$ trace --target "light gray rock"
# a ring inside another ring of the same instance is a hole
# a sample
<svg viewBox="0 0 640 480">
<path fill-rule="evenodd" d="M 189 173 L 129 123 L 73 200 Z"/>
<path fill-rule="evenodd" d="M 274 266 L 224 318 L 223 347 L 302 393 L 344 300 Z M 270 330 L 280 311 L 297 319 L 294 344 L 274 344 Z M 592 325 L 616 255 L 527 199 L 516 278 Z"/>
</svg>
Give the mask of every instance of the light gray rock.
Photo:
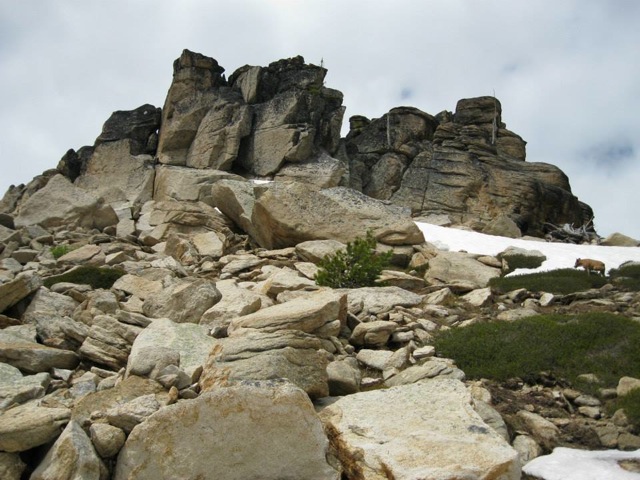
<svg viewBox="0 0 640 480">
<path fill-rule="evenodd" d="M 106 204 L 102 198 L 89 191 L 76 187 L 67 178 L 59 174 L 51 178 L 45 186 L 36 192 L 20 205 L 18 213 L 14 220 L 17 227 L 38 224 L 46 228 L 73 224 L 87 228 L 96 228 L 101 229 L 118 223 L 118 219 L 112 207 Z"/>
<path fill-rule="evenodd" d="M 466 301 L 469 304 L 475 307 L 482 307 L 487 305 L 491 303 L 492 299 L 492 292 L 490 287 L 486 287 L 488 288 L 474 290 L 462 296 L 462 299 Z"/>
<path fill-rule="evenodd" d="M 111 458 L 117 455 L 124 444 L 126 439 L 126 433 L 121 429 L 105 423 L 93 423 L 90 428 L 90 437 L 94 447 L 98 454 L 103 458 Z"/>
<path fill-rule="evenodd" d="M 530 461 L 542 454 L 542 450 L 536 441 L 531 436 L 519 434 L 515 437 L 512 443 L 513 448 L 518 451 L 521 466 L 523 466 Z"/>
<path fill-rule="evenodd" d="M 89 244 L 70 251 L 58 259 L 59 263 L 82 264 L 104 264 L 104 257 L 102 250 L 99 245 L 95 245 Z M 103 258 L 98 259 L 99 255 Z"/>
<path fill-rule="evenodd" d="M 328 255 L 333 255 L 339 251 L 346 249 L 346 244 L 335 240 L 330 239 L 328 240 L 312 240 L 299 243 L 295 246 L 296 253 L 300 259 L 317 264 L 321 260 Z"/>
<path fill-rule="evenodd" d="M 418 306 L 422 301 L 424 297 L 398 287 L 366 287 L 357 289 L 351 289 L 347 291 L 348 297 L 349 312 L 356 314 L 361 312 L 367 314 L 377 314 L 389 311 L 394 307 L 399 306 L 408 308 Z"/>
<path fill-rule="evenodd" d="M 525 428 L 538 443 L 546 448 L 551 448 L 556 444 L 560 434 L 558 427 L 548 420 L 538 414 L 524 410 L 522 410 L 517 412 L 516 416 L 518 420 L 522 422 Z"/>
<path fill-rule="evenodd" d="M 160 165 L 156 167 L 156 173 L 154 189 L 154 199 L 157 201 L 176 200 L 181 201 L 208 201 L 211 196 L 211 189 L 213 184 L 220 180 L 227 179 L 233 179 L 242 180 L 239 176 L 219 170 L 188 168 L 164 165 Z"/>
<path fill-rule="evenodd" d="M 269 266 L 262 267 L 263 275 L 256 279 L 264 281 L 264 293 L 272 296 L 276 296 L 283 292 L 288 292 L 300 290 L 315 290 L 319 288 L 314 281 L 302 275 L 296 270 L 286 267 L 280 268 Z"/>
<path fill-rule="evenodd" d="M 360 323 L 354 328 L 349 341 L 353 346 L 368 347 L 382 347 L 386 345 L 392 333 L 396 330 L 398 326 L 395 322 L 378 320 L 379 321 L 364 322 Z"/>
<path fill-rule="evenodd" d="M 252 237 L 256 237 L 251 218 L 255 202 L 255 184 L 251 182 L 234 180 L 222 180 L 215 183 L 211 188 L 212 204 L 228 217 L 242 230 Z"/>
<path fill-rule="evenodd" d="M 72 316 L 79 303 L 68 296 L 53 292 L 44 287 L 40 287 L 36 292 L 22 316 L 22 322 L 36 324 L 39 317 L 58 316 Z"/>
<path fill-rule="evenodd" d="M 482 231 L 482 233 L 511 238 L 519 238 L 522 236 L 522 232 L 516 223 L 506 214 L 500 214 L 491 221 Z"/>
<path fill-rule="evenodd" d="M 39 275 L 32 271 L 27 271 L 17 274 L 14 279 L 6 283 L 0 284 L 0 312 L 2 312 L 20 301 L 40 288 L 42 281 Z"/>
<path fill-rule="evenodd" d="M 449 360 L 437 358 L 432 358 L 421 364 L 409 367 L 398 374 L 390 378 L 385 381 L 386 385 L 391 386 L 395 386 L 413 384 L 425 379 L 429 379 L 437 377 L 445 377 L 460 380 L 464 380 L 465 376 L 464 372 L 455 367 Z"/>
<path fill-rule="evenodd" d="M 135 426 L 142 422 L 148 417 L 160 409 L 161 405 L 157 400 L 155 394 L 147 394 L 135 398 L 127 402 L 115 406 L 104 412 L 104 418 L 113 426 L 122 429 L 125 433 L 130 433 Z"/>
<path fill-rule="evenodd" d="M 632 390 L 640 388 L 640 379 L 635 378 L 626 376 L 625 377 L 621 377 L 618 383 L 616 390 L 618 396 L 624 396 L 628 394 Z"/>
<path fill-rule="evenodd" d="M 143 307 L 144 314 L 153 318 L 168 318 L 177 323 L 198 323 L 203 314 L 220 300 L 222 296 L 212 281 L 205 279 L 190 279 L 181 281 L 168 288 L 146 297 Z"/>
<path fill-rule="evenodd" d="M 178 324 L 168 319 L 157 319 L 140 333 L 133 344 L 128 362 L 127 371 L 130 372 L 132 367 L 145 361 L 145 356 L 148 348 L 161 347 L 171 349 L 179 353 L 180 359 L 180 367 L 188 373 L 203 365 L 209 356 L 212 347 L 216 344 L 217 340 L 208 335 L 208 329 L 202 326 L 189 323 Z"/>
<path fill-rule="evenodd" d="M 133 479 L 142 480 L 178 475 L 190 478 L 223 478 L 227 480 L 241 480 L 256 478 L 267 480 L 286 479 L 337 480 L 340 474 L 327 463 L 326 456 L 328 443 L 319 420 L 309 399 L 303 391 L 287 382 L 250 382 L 201 394 L 197 399 L 165 407 L 134 429 L 119 454 L 114 477 L 115 480 Z"/>
<path fill-rule="evenodd" d="M 213 328 L 222 328 L 226 329 L 232 319 L 256 312 L 260 309 L 262 302 L 261 297 L 259 294 L 238 286 L 236 280 L 230 279 L 226 280 L 221 280 L 216 283 L 216 287 L 222 296 L 222 299 L 203 314 L 200 320 L 200 324 Z"/>
<path fill-rule="evenodd" d="M 356 393 L 360 390 L 360 385 L 362 380 L 362 376 L 356 360 L 351 357 L 341 360 L 337 360 L 328 364 L 326 369 L 328 377 L 329 392 L 331 396 L 341 396 Z"/>
<path fill-rule="evenodd" d="M 53 368 L 74 369 L 79 363 L 79 357 L 75 352 L 49 347 L 33 342 L 6 337 L 0 334 L 0 361 L 14 366 L 27 373 L 31 373 L 48 372 Z"/>
<path fill-rule="evenodd" d="M 411 218 L 408 211 L 398 207 L 394 207 L 345 187 L 341 187 L 319 190 L 308 185 L 299 183 L 284 184 L 278 183 L 259 194 L 254 206 L 251 219 L 254 230 L 255 240 L 262 246 L 269 249 L 293 246 L 308 240 L 334 239 L 345 243 L 364 236 L 370 229 L 378 241 L 390 245 L 403 245 L 420 244 L 424 242 L 424 237 Z"/>
<path fill-rule="evenodd" d="M 218 258 L 224 255 L 225 251 L 225 245 L 226 239 L 221 237 L 215 232 L 206 232 L 204 233 L 197 234 L 192 238 L 192 242 L 198 252 L 202 256 L 209 256 L 214 258 Z"/>
<path fill-rule="evenodd" d="M 312 398 L 320 398 L 329 395 L 327 370 L 328 355 L 320 350 L 326 345 L 318 337 L 293 330 L 270 333 L 261 331 L 248 331 L 242 335 L 219 339 L 206 364 L 199 382 L 203 391 L 212 390 L 228 384 L 232 384 L 246 380 L 268 380 L 285 378 L 302 389 Z"/>
<path fill-rule="evenodd" d="M 281 167 L 275 176 L 275 181 L 280 181 L 308 183 L 321 188 L 329 188 L 338 186 L 342 178 L 346 172 L 346 165 L 342 162 L 322 152 L 318 156 L 302 162 L 296 163 L 288 163 Z"/>
<path fill-rule="evenodd" d="M 60 436 L 31 476 L 30 480 L 67 479 L 108 480 L 108 471 L 98 456 L 89 438 L 76 422 L 70 421 Z"/>
<path fill-rule="evenodd" d="M 372 368 L 381 371 L 385 370 L 393 355 L 393 352 L 388 350 L 374 350 L 363 348 L 357 353 L 356 357 L 357 361 L 369 368 Z"/>
<path fill-rule="evenodd" d="M 409 290 L 419 290 L 425 286 L 425 282 L 423 278 L 412 275 L 404 272 L 393 270 L 383 270 L 376 281 L 379 285 L 392 286 Z"/>
<path fill-rule="evenodd" d="M 152 198 L 155 173 L 153 163 L 153 156 L 144 154 L 138 155 L 131 155 L 131 139 L 122 139 L 115 141 L 105 142 L 95 147 L 93 154 L 83 166 L 83 172 L 74 182 L 76 186 L 103 198 L 110 204 L 142 204 Z"/>
<path fill-rule="evenodd" d="M 320 414 L 335 454 L 347 476 L 353 478 L 381 479 L 390 478 L 426 478 L 437 480 L 464 478 L 515 480 L 520 479 L 520 466 L 516 451 L 478 416 L 471 406 L 471 398 L 463 383 L 449 379 L 433 379 L 410 385 L 354 394 L 343 397 L 322 410 Z M 403 412 L 401 417 L 387 414 L 390 404 L 396 411 Z"/>
<path fill-rule="evenodd" d="M 631 247 L 636 247 L 640 245 L 640 241 L 628 236 L 618 232 L 615 232 L 606 237 L 605 239 L 600 242 L 600 245 L 610 246 Z"/>
<path fill-rule="evenodd" d="M 51 380 L 49 373 L 43 372 L 33 375 L 23 376 L 17 368 L 5 363 L 0 363 L 0 411 L 4 410 L 13 406 L 25 403 L 30 400 L 43 397 Z"/>
<path fill-rule="evenodd" d="M 329 290 L 323 290 L 280 304 L 265 308 L 254 313 L 239 317 L 231 321 L 228 330 L 230 335 L 242 334 L 243 329 L 257 329 L 267 332 L 274 332 L 280 330 L 297 330 L 308 333 L 314 333 L 324 337 L 335 336 L 339 333 L 341 326 L 346 320 L 346 296 L 342 293 Z"/>
<path fill-rule="evenodd" d="M 35 406 L 31 404 L 26 404 L 18 406 L 0 414 L 0 451 L 11 452 L 21 452 L 47 443 L 59 436 L 63 428 L 68 422 L 71 416 L 71 410 L 64 408 L 50 408 Z"/>
<path fill-rule="evenodd" d="M 79 350 L 81 357 L 108 367 L 116 371 L 125 366 L 133 343 L 141 329 L 138 327 L 119 322 L 116 318 L 106 315 L 97 315 L 92 318 L 89 330 L 89 334 L 82 344 Z"/>
<path fill-rule="evenodd" d="M 477 260 L 475 255 L 465 253 L 440 251 L 437 256 L 429 261 L 429 267 L 425 275 L 425 280 L 432 285 L 446 285 L 458 283 L 463 283 L 468 284 L 474 289 L 485 288 L 491 279 L 500 276 L 500 270 L 483 264 Z"/>
<path fill-rule="evenodd" d="M 5 452 L 0 452 L 0 477 L 4 480 L 21 480 L 22 474 L 26 468 L 26 464 L 23 462 L 18 454 Z"/>
<path fill-rule="evenodd" d="M 497 320 L 512 322 L 525 318 L 537 315 L 540 313 L 532 308 L 516 308 L 518 309 L 509 310 L 499 313 L 496 317 Z"/>
<path fill-rule="evenodd" d="M 134 295 L 143 300 L 149 296 L 162 290 L 163 288 L 162 282 L 155 280 L 132 274 L 125 274 L 117 280 L 111 288 L 115 290 L 120 290 L 126 293 Z"/>
</svg>

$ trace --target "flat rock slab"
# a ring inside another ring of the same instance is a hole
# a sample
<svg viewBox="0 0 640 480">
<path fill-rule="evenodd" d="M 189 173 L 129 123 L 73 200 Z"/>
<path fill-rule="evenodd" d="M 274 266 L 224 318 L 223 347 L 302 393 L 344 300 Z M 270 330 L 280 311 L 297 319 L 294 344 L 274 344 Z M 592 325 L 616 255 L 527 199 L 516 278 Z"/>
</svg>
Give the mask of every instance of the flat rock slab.
<svg viewBox="0 0 640 480">
<path fill-rule="evenodd" d="M 432 379 L 409 385 L 355 394 L 343 397 L 320 412 L 334 452 L 348 478 L 364 478 L 368 480 L 405 479 L 423 479 L 437 480 L 471 478 L 482 480 L 520 480 L 520 466 L 517 452 L 493 430 L 487 426 L 473 409 L 470 395 L 462 382 L 449 379 Z"/>
<path fill-rule="evenodd" d="M 114 479 L 155 480 L 161 478 L 214 478 L 220 480 L 275 479 L 337 480 L 340 474 L 327 463 L 326 454 L 328 442 L 312 404 L 304 392 L 286 381 L 250 382 L 201 394 L 197 399 L 185 401 L 163 408 L 133 429 L 118 457 Z"/>
<path fill-rule="evenodd" d="M 0 415 L 0 451 L 11 452 L 22 452 L 49 442 L 59 436 L 71 416 L 71 410 L 64 408 L 46 408 L 26 404 L 11 409 Z"/>
<path fill-rule="evenodd" d="M 53 368 L 73 369 L 79 364 L 79 358 L 77 354 L 71 351 L 58 349 L 27 341 L 14 341 L 6 340 L 0 337 L 0 361 L 11 365 L 27 373 L 33 373 L 46 372 Z"/>
</svg>

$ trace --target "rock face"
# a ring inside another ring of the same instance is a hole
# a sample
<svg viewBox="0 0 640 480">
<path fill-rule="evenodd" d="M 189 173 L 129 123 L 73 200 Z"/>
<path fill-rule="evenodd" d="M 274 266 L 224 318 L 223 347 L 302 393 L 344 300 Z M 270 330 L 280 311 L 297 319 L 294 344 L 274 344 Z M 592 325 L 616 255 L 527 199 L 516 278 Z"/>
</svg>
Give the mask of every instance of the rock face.
<svg viewBox="0 0 640 480">
<path fill-rule="evenodd" d="M 517 454 L 498 434 L 485 424 L 471 406 L 469 395 L 461 382 L 447 379 L 436 379 L 411 385 L 350 395 L 341 399 L 322 410 L 320 414 L 330 439 L 333 454 L 339 461 L 348 478 L 386 479 L 391 478 L 427 478 L 437 480 L 457 478 L 473 478 L 489 480 L 516 480 L 520 478 L 520 467 Z M 385 414 L 391 404 L 396 410 L 403 412 L 401 422 L 398 418 Z"/>
<path fill-rule="evenodd" d="M 133 479 L 154 479 L 169 476 L 183 476 L 188 478 L 261 479 L 289 479 L 330 480 L 339 478 L 339 473 L 330 466 L 325 458 L 328 443 L 312 405 L 305 393 L 287 382 L 252 382 L 203 394 L 196 400 L 167 407 L 154 415 L 133 430 L 119 456 L 114 478 L 118 480 Z"/>
<path fill-rule="evenodd" d="M 525 162 L 525 142 L 517 135 L 507 130 L 501 118 L 501 104 L 493 96 L 459 100 L 455 113 L 443 112 L 434 117 L 416 109 L 401 107 L 392 110 L 380 118 L 370 121 L 361 116 L 351 123 L 351 129 L 346 139 L 346 149 L 350 173 L 349 186 L 378 198 L 411 208 L 414 215 L 445 214 L 460 223 L 472 221 L 486 223 L 501 215 L 506 215 L 517 224 L 523 234 L 542 236 L 545 222 L 556 224 L 586 224 L 592 217 L 591 209 L 572 195 L 567 177 L 557 168 L 549 164 Z"/>
</svg>

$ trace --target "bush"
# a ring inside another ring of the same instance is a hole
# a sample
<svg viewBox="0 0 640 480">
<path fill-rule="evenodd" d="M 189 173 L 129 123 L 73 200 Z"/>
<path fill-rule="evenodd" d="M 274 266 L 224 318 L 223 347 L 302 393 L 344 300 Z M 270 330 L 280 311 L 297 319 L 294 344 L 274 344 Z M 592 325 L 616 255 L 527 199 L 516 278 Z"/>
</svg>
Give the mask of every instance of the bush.
<svg viewBox="0 0 640 480">
<path fill-rule="evenodd" d="M 116 280 L 125 274 L 125 271 L 107 267 L 101 268 L 93 266 L 82 266 L 71 270 L 63 274 L 46 278 L 43 282 L 43 285 L 48 288 L 57 283 L 64 282 L 79 284 L 86 284 L 90 285 L 94 288 L 110 289 Z"/>
<path fill-rule="evenodd" d="M 509 273 L 517 269 L 531 269 L 540 267 L 544 261 L 541 257 L 534 256 L 530 255 L 516 254 L 512 254 L 510 255 L 503 255 L 499 257 L 501 260 L 505 260 L 508 266 L 508 272 L 504 273 Z"/>
<path fill-rule="evenodd" d="M 497 277 L 492 279 L 489 283 L 490 287 L 496 292 L 501 294 L 518 289 L 524 288 L 530 291 L 537 292 L 542 291 L 557 294 L 567 294 L 587 290 L 593 288 L 599 288 L 607 283 L 607 278 L 594 274 L 589 275 L 586 271 L 571 269 L 557 269 L 557 270 L 505 277 Z"/>
<path fill-rule="evenodd" d="M 375 254 L 376 240 L 372 233 L 368 232 L 365 238 L 358 238 L 347 244 L 346 249 L 339 251 L 332 255 L 328 255 L 319 262 L 319 269 L 315 279 L 317 284 L 321 286 L 328 286 L 334 288 L 357 288 L 377 285 L 376 280 L 382 271 L 390 262 L 393 252 L 389 251 L 381 254 Z"/>
<path fill-rule="evenodd" d="M 549 372 L 557 378 L 563 378 L 583 389 L 593 391 L 600 386 L 615 387 L 620 377 L 625 376 L 640 377 L 640 324 L 624 317 L 608 313 L 587 313 L 579 315 L 542 315 L 513 322 L 502 322 L 496 321 L 476 324 L 443 332 L 436 336 L 434 345 L 438 354 L 453 359 L 470 379 L 487 378 L 502 381 L 516 377 L 525 379 L 534 378 L 541 372 Z M 583 373 L 592 373 L 599 377 L 603 384 L 597 385 L 581 384 L 576 378 Z"/>
<path fill-rule="evenodd" d="M 51 248 L 50 250 L 53 256 L 56 260 L 63 256 L 71 251 L 71 249 L 69 245 L 58 245 L 56 246 Z"/>
<path fill-rule="evenodd" d="M 613 283 L 625 288 L 636 291 L 640 291 L 640 263 L 633 262 L 635 263 L 623 264 L 617 269 L 611 269 L 609 273 Z"/>
</svg>

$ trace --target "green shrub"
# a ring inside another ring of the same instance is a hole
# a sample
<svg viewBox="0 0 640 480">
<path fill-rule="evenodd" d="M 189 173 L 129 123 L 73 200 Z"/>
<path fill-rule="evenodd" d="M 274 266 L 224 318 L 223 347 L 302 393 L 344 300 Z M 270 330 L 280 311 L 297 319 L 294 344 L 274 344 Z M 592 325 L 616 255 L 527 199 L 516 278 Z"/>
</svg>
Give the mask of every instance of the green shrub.
<svg viewBox="0 0 640 480">
<path fill-rule="evenodd" d="M 390 262 L 393 252 L 389 251 L 381 254 L 375 254 L 376 240 L 372 233 L 368 232 L 365 238 L 358 238 L 348 243 L 345 250 L 339 251 L 332 255 L 328 255 L 319 262 L 319 269 L 315 279 L 317 284 L 321 286 L 328 286 L 334 288 L 357 288 L 377 285 L 376 280 L 382 271 Z"/>
<path fill-rule="evenodd" d="M 599 288 L 607 283 L 607 278 L 594 274 L 589 275 L 586 271 L 570 269 L 559 269 L 550 271 L 504 277 L 497 277 L 492 279 L 489 283 L 492 289 L 498 293 L 506 293 L 520 288 L 524 288 L 532 292 L 542 291 L 557 294 L 567 294 L 587 290 L 593 288 Z"/>
<path fill-rule="evenodd" d="M 93 266 L 82 266 L 71 270 L 63 274 L 46 278 L 43 282 L 43 285 L 49 288 L 56 283 L 65 282 L 80 284 L 87 284 L 95 288 L 109 289 L 115 282 L 115 281 L 126 273 L 122 270 L 105 267 L 102 268 Z"/>
<path fill-rule="evenodd" d="M 56 260 L 71 251 L 71 249 L 69 245 L 56 245 L 58 246 L 51 247 L 51 249 L 50 250 L 53 256 Z"/>
<path fill-rule="evenodd" d="M 486 378 L 502 381 L 516 376 L 525 379 L 537 376 L 541 372 L 549 372 L 557 378 L 563 378 L 588 391 L 602 386 L 615 387 L 620 377 L 625 376 L 640 377 L 640 323 L 618 315 L 607 313 L 587 313 L 579 315 L 542 315 L 511 322 L 492 321 L 449 330 L 436 335 L 434 344 L 438 355 L 454 359 L 459 367 L 472 379 Z M 599 377 L 603 384 L 591 386 L 578 382 L 577 376 L 586 373 L 593 373 Z"/>
<path fill-rule="evenodd" d="M 612 269 L 608 272 L 613 283 L 628 289 L 636 291 L 640 291 L 640 263 L 634 263 L 636 262 L 627 265 L 623 265 L 617 269 Z"/>
<path fill-rule="evenodd" d="M 619 397 L 607 407 L 610 414 L 614 413 L 618 409 L 622 408 L 631 424 L 633 424 L 636 428 L 640 428 L 640 389 L 631 390 L 627 395 Z"/>
<path fill-rule="evenodd" d="M 506 261 L 509 268 L 505 274 L 513 271 L 517 269 L 523 269 L 525 268 L 530 269 L 537 268 L 541 266 L 544 260 L 542 258 L 528 255 L 518 254 L 514 254 L 510 255 L 503 255 L 499 258 Z"/>
</svg>

